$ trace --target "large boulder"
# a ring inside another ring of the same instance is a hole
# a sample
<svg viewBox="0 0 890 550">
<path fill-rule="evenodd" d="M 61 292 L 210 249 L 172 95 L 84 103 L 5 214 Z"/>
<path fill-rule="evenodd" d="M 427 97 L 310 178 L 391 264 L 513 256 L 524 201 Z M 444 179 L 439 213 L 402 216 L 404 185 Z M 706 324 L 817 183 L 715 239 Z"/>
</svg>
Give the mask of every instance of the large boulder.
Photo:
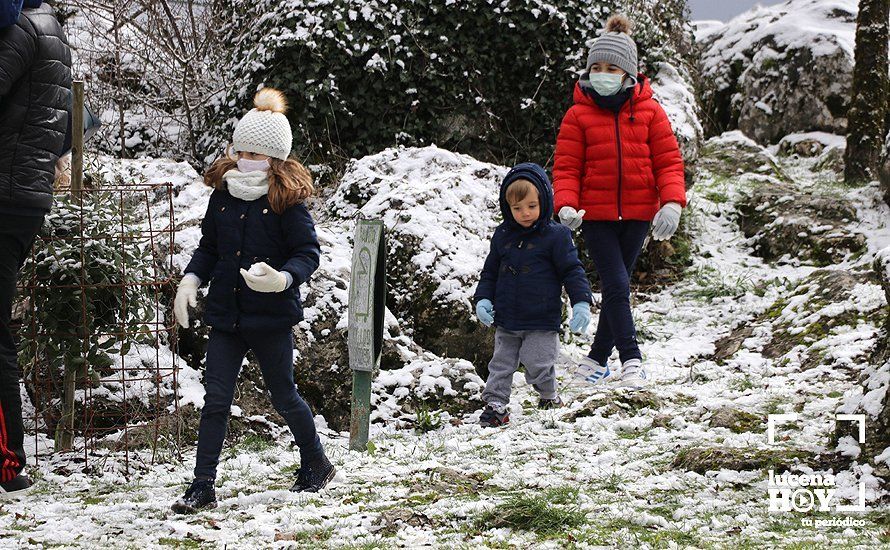
<svg viewBox="0 0 890 550">
<path fill-rule="evenodd" d="M 876 322 L 886 309 L 887 303 L 882 289 L 872 281 L 868 274 L 829 269 L 815 271 L 796 284 L 767 309 L 755 317 L 733 328 L 730 333 L 715 343 L 714 361 L 726 361 L 743 349 L 760 352 L 766 358 L 773 359 L 789 368 L 804 370 L 819 367 L 856 368 L 870 358 L 873 342 L 881 327 Z"/>
<path fill-rule="evenodd" d="M 491 236 L 500 219 L 498 200 L 499 185 L 507 169 L 433 147 L 390 149 L 351 163 L 328 204 L 329 212 L 343 225 L 360 213 L 363 217 L 383 219 L 386 228 L 388 285 L 387 305 L 416 343 L 440 356 L 465 359 L 473 363 L 483 372 L 492 351 L 492 331 L 475 321 L 471 300 L 485 258 L 489 251 Z"/>
<path fill-rule="evenodd" d="M 733 130 L 711 138 L 704 143 L 698 163 L 699 168 L 715 178 L 725 179 L 732 178 L 746 174 L 755 174 L 773 177 L 782 180 L 788 179 L 780 167 L 779 161 L 773 154 L 740 131 Z"/>
<path fill-rule="evenodd" d="M 745 236 L 750 238 L 756 254 L 770 261 L 779 260 L 800 261 L 819 266 L 827 266 L 837 263 L 851 255 L 863 252 L 866 241 L 864 235 L 849 228 L 858 218 L 854 207 L 847 201 L 842 200 L 835 194 L 810 190 L 802 190 L 767 176 L 761 177 L 747 175 L 742 178 L 741 198 L 738 203 L 738 223 Z"/>
<path fill-rule="evenodd" d="M 855 25 L 858 9 L 856 0 L 790 0 L 780 5 L 754 8 L 738 16 L 722 27 L 707 26 L 697 34 L 703 49 L 702 59 L 703 101 L 708 134 L 717 134 L 727 130 L 740 129 L 760 143 L 775 143 L 781 137 L 794 132 L 820 131 L 845 135 L 854 54 Z"/>
<path fill-rule="evenodd" d="M 875 465 L 875 474 L 883 478 L 885 486 L 890 486 L 890 305 L 890 265 L 890 247 L 882 250 L 877 254 L 873 265 L 875 274 L 882 284 L 886 300 L 884 307 L 874 315 L 884 324 L 877 344 L 860 379 L 860 386 L 853 391 L 846 394 L 837 412 L 843 414 L 866 414 L 866 431 L 864 443 L 858 444 L 858 425 L 853 422 L 838 422 L 835 438 L 836 442 L 859 448 L 858 455 L 854 450 L 850 458 L 857 459 L 860 463 L 867 462 Z"/>
</svg>

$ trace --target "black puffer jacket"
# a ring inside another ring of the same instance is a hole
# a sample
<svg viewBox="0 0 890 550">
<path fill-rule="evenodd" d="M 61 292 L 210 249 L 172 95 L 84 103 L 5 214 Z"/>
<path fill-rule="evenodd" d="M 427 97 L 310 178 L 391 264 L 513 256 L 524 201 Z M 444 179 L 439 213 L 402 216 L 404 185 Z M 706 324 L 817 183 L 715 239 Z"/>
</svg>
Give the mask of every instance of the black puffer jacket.
<svg viewBox="0 0 890 550">
<path fill-rule="evenodd" d="M 47 211 L 51 208 L 55 165 L 63 149 L 68 121 L 71 87 L 71 52 L 52 7 L 45 3 L 37 8 L 23 10 L 15 25 L 0 30 L 0 208 L 37 209 Z"/>
</svg>

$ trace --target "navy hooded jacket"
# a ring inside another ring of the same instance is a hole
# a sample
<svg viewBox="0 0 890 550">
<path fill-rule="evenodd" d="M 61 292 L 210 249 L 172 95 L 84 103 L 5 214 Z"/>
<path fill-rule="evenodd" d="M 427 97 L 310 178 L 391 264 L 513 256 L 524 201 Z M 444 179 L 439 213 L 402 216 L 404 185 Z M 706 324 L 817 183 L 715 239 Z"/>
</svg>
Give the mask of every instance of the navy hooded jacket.
<svg viewBox="0 0 890 550">
<path fill-rule="evenodd" d="M 536 330 L 559 331 L 562 320 L 562 287 L 566 289 L 573 305 L 580 302 L 593 303 L 590 286 L 580 261 L 569 228 L 553 220 L 553 194 L 551 184 L 543 168 L 534 163 L 522 163 L 510 170 L 501 185 L 499 199 L 504 221 L 496 228 L 473 300 L 489 299 L 495 310 L 494 325 L 509 330 Z M 506 195 L 506 188 L 519 178 L 533 182 L 539 193 L 540 213 L 538 220 L 529 228 L 525 228 L 514 220 Z"/>
<path fill-rule="evenodd" d="M 234 197 L 226 189 L 213 191 L 209 201 L 207 211 L 201 225 L 202 237 L 185 272 L 197 275 L 203 283 L 211 282 L 205 308 L 205 322 L 214 328 L 232 332 L 239 329 L 252 330 L 274 330 L 291 328 L 304 318 L 298 285 L 306 281 L 319 266 L 320 250 L 312 218 L 304 204 L 295 204 L 279 215 L 272 210 L 267 195 L 250 202 Z M 264 262 L 275 269 L 289 272 L 293 278 L 293 284 L 282 292 L 270 293 L 257 292 L 249 288 L 240 273 L 240 268 L 248 269 L 256 262 Z"/>
<path fill-rule="evenodd" d="M 16 23 L 22 8 L 22 0 L 0 0 L 0 29 L 10 26 Z"/>
</svg>

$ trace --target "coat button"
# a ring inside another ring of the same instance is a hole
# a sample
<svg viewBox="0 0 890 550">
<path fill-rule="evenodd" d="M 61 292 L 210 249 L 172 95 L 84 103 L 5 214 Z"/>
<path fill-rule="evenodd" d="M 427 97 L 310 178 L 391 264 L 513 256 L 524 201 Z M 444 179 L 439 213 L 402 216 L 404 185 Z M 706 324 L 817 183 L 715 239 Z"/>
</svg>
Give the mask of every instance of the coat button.
<svg viewBox="0 0 890 550">
<path fill-rule="evenodd" d="M 268 213 L 268 209 L 266 208 L 264 208 L 262 212 L 263 214 L 267 214 Z"/>
<path fill-rule="evenodd" d="M 225 211 L 226 207 L 224 206 L 223 205 L 220 209 L 220 211 Z"/>
<path fill-rule="evenodd" d="M 241 255 L 241 251 L 236 251 L 236 256 L 240 256 Z"/>
<path fill-rule="evenodd" d="M 241 218 L 242 220 L 246 218 L 246 214 L 241 214 L 240 216 L 240 220 Z"/>
</svg>

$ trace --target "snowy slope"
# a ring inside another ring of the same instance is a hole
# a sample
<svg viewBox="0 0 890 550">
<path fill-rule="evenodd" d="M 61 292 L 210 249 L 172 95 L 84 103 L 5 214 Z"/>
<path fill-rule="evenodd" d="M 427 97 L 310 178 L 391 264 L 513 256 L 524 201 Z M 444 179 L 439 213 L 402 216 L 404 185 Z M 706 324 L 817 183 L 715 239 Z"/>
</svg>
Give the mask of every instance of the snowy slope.
<svg viewBox="0 0 890 550">
<path fill-rule="evenodd" d="M 865 484 L 869 511 L 852 517 L 862 525 L 816 528 L 803 525 L 801 513 L 769 514 L 766 471 L 737 466 L 698 469 L 680 460 L 698 449 L 720 449 L 722 453 L 827 452 L 833 414 L 846 397 L 859 391 L 858 378 L 874 370 L 865 364 L 885 303 L 876 283 L 863 282 L 854 295 L 826 306 L 831 312 L 859 311 L 856 322 L 828 335 L 829 352 L 815 368 L 805 369 L 794 359 L 814 346 L 805 343 L 778 357 L 770 357 L 764 349 L 779 322 L 806 327 L 815 311 L 806 298 L 764 317 L 780 300 L 802 292 L 795 283 L 808 280 L 817 268 L 794 261 L 770 264 L 757 257 L 735 222 L 736 205 L 746 187 L 765 178 L 748 173 L 728 178 L 704 172 L 691 193 L 689 211 L 699 252 L 686 279 L 649 296 L 635 296 L 635 310 L 644 357 L 656 382 L 649 390 L 635 393 L 586 386 L 569 376 L 574 359 L 584 352 L 591 336 L 566 336 L 559 370 L 566 409 L 536 411 L 534 392 L 516 375 L 511 425 L 504 429 L 479 429 L 477 412 L 453 418 L 425 434 L 383 423 L 372 425 L 372 447 L 367 454 L 347 450 L 347 435 L 322 428 L 322 439 L 340 472 L 335 485 L 319 495 L 299 496 L 288 493 L 299 458 L 285 436 L 271 443 L 250 438 L 228 443 L 218 479 L 219 508 L 190 517 L 173 515 L 168 508 L 189 481 L 194 449 L 186 448 L 183 461 L 151 465 L 144 455 L 129 458 L 135 473 L 125 479 L 119 455 L 93 456 L 94 471 L 83 473 L 75 456 L 58 456 L 31 469 L 39 483 L 29 501 L 0 504 L 0 536 L 15 547 L 224 547 L 252 548 L 533 547 L 752 547 L 841 545 L 868 549 L 887 544 L 885 495 L 870 465 L 861 464 L 835 471 L 839 496 L 852 499 L 860 482 Z M 814 171 L 812 159 L 775 158 L 799 189 L 829 193 L 854 205 L 861 219 L 849 223 L 868 238 L 865 253 L 838 265 L 845 271 L 858 271 L 890 243 L 890 209 L 880 201 L 877 185 L 848 189 L 825 181 L 831 175 Z M 763 422 L 765 414 L 799 412 L 798 429 L 776 448 L 767 445 Z M 749 324 L 759 327 L 727 361 L 712 358 L 719 341 L 737 327 Z M 751 414 L 754 423 L 740 430 L 717 425 L 726 408 Z M 542 522 L 509 527 L 502 518 L 529 516 L 564 526 L 549 531 Z M 423 157 L 412 151 L 402 165 L 394 153 L 392 171 L 409 170 Z M 327 252 L 342 270 L 347 253 L 339 249 Z M 731 147 L 739 139 L 725 135 L 718 147 Z M 331 246 L 346 247 L 346 241 L 331 239 Z M 385 385 L 397 374 L 380 375 Z M 422 196 L 422 181 L 414 196 Z"/>
</svg>

